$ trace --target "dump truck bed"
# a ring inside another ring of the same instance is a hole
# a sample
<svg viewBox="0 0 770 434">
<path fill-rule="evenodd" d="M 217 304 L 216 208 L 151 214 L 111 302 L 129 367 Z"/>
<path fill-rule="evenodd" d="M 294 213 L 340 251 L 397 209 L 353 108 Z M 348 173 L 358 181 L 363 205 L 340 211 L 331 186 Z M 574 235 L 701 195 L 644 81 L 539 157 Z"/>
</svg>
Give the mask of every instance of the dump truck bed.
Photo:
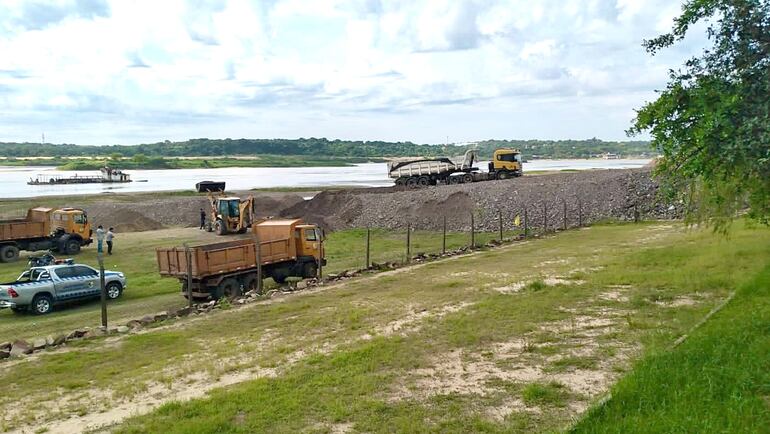
<svg viewBox="0 0 770 434">
<path fill-rule="evenodd" d="M 392 162 L 388 164 L 389 173 L 389 177 L 394 178 L 429 175 L 433 175 L 461 170 L 460 166 L 445 158 L 440 159 L 423 159 L 412 161 L 394 163 Z"/>
<path fill-rule="evenodd" d="M 232 273 L 257 268 L 255 242 L 253 238 L 237 240 L 194 246 L 190 247 L 192 262 L 192 274 L 194 279 L 199 279 L 215 275 Z M 260 241 L 260 263 L 265 265 L 292 260 L 296 259 L 294 229 L 302 220 L 289 220 L 267 221 L 254 226 L 258 233 Z M 161 276 L 183 277 L 187 275 L 186 253 L 184 248 L 157 248 L 156 252 L 157 260 Z"/>
<path fill-rule="evenodd" d="M 0 220 L 0 241 L 26 239 L 44 237 L 48 235 L 50 231 L 50 208 L 33 208 L 28 211 L 26 218 L 4 220 Z"/>
</svg>

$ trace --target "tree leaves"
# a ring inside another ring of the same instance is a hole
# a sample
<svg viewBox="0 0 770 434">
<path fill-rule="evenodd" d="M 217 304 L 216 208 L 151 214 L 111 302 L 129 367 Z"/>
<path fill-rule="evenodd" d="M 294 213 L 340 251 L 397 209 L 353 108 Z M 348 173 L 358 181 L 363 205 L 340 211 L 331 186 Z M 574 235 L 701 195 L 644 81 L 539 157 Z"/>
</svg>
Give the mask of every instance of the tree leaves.
<svg viewBox="0 0 770 434">
<path fill-rule="evenodd" d="M 768 199 L 770 195 L 770 0 L 692 0 L 684 3 L 682 14 L 675 21 L 673 31 L 643 43 L 648 51 L 654 54 L 684 38 L 691 26 L 704 19 L 710 23 L 708 30 L 713 46 L 703 52 L 701 56 L 688 60 L 680 71 L 672 71 L 666 90 L 660 92 L 658 99 L 642 107 L 629 131 L 631 135 L 649 131 L 653 137 L 652 146 L 664 155 L 656 171 L 664 178 L 668 194 L 685 202 L 689 221 L 711 223 L 718 229 L 725 229 L 738 212 L 745 210 L 753 217 L 767 225 L 770 214 Z"/>
</svg>

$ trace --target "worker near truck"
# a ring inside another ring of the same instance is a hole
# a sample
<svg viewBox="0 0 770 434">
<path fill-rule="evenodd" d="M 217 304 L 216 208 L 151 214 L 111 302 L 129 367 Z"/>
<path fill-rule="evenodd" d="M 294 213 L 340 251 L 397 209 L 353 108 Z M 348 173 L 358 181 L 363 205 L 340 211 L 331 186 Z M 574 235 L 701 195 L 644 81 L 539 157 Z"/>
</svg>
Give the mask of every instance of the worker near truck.
<svg viewBox="0 0 770 434">
<path fill-rule="evenodd" d="M 200 225 L 199 229 L 201 229 L 201 230 L 205 228 L 206 218 L 206 213 L 203 208 L 200 208 Z"/>
<path fill-rule="evenodd" d="M 113 246 L 114 232 L 114 228 L 110 227 L 107 232 L 105 236 L 105 240 L 107 245 L 107 251 L 108 255 L 112 255 Z"/>
<path fill-rule="evenodd" d="M 103 244 L 105 236 L 105 232 L 102 225 L 98 225 L 96 232 L 97 246 L 97 253 L 100 253 L 99 254 L 103 253 Z"/>
</svg>

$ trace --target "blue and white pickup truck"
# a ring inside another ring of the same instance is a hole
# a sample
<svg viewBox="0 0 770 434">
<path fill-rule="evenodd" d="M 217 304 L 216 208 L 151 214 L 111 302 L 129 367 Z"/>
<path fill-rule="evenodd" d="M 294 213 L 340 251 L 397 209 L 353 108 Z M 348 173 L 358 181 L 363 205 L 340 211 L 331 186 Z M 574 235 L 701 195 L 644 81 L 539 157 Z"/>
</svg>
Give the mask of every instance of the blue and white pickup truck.
<svg viewBox="0 0 770 434">
<path fill-rule="evenodd" d="M 35 314 L 45 314 L 51 311 L 55 303 L 98 297 L 100 296 L 100 280 L 98 270 L 86 265 L 78 264 L 70 265 L 55 265 L 40 267 L 34 267 L 22 273 L 15 282 L 5 283 L 0 284 L 0 308 L 9 308 L 16 312 L 28 310 Z M 122 272 L 105 271 L 105 285 L 108 299 L 117 299 L 128 285 L 125 276 Z"/>
</svg>

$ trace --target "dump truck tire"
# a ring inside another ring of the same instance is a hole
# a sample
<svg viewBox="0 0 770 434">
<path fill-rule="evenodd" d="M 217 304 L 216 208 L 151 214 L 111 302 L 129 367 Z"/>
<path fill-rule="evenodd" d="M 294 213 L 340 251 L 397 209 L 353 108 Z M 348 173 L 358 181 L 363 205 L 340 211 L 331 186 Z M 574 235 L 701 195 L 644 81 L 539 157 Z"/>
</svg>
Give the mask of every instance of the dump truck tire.
<svg viewBox="0 0 770 434">
<path fill-rule="evenodd" d="M 68 255 L 74 255 L 79 253 L 81 249 L 81 245 L 79 240 L 71 237 L 67 237 L 67 239 L 62 241 L 63 248 L 63 252 Z"/>
<path fill-rule="evenodd" d="M 303 271 L 302 273 L 303 277 L 308 278 L 312 278 L 317 276 L 317 266 L 314 262 L 309 262 L 303 265 Z"/>
<path fill-rule="evenodd" d="M 254 274 L 248 274 L 243 280 L 243 290 L 247 292 L 250 291 L 256 290 L 258 286 L 258 279 L 256 273 L 252 273 Z"/>
<path fill-rule="evenodd" d="M 457 176 L 453 176 L 448 178 L 449 184 L 454 185 L 461 183 L 461 178 Z"/>
<path fill-rule="evenodd" d="M 271 276 L 276 283 L 281 284 L 285 283 L 288 276 L 288 274 L 285 270 L 281 269 L 277 269 L 272 271 Z"/>
<path fill-rule="evenodd" d="M 19 258 L 19 249 L 14 245 L 4 245 L 0 247 L 0 262 L 6 263 L 11 262 L 17 261 Z"/>
<path fill-rule="evenodd" d="M 417 181 L 418 185 L 423 186 L 423 187 L 426 186 L 430 185 L 430 178 L 426 176 L 420 176 Z"/>
<path fill-rule="evenodd" d="M 462 179 L 464 183 L 472 183 L 473 181 L 473 176 L 470 174 L 467 174 L 463 175 Z"/>
<path fill-rule="evenodd" d="M 416 187 L 418 184 L 417 178 L 415 177 L 411 177 L 406 180 L 406 186 L 412 188 Z"/>
<path fill-rule="evenodd" d="M 217 291 L 218 298 L 225 297 L 229 299 L 237 297 L 241 295 L 241 290 L 240 283 L 236 279 L 232 278 L 227 278 L 222 281 L 218 286 Z"/>
<path fill-rule="evenodd" d="M 498 172 L 496 176 L 496 179 L 500 180 L 504 180 L 509 178 L 510 177 L 508 172 L 506 171 L 500 171 L 502 172 Z"/>
</svg>

